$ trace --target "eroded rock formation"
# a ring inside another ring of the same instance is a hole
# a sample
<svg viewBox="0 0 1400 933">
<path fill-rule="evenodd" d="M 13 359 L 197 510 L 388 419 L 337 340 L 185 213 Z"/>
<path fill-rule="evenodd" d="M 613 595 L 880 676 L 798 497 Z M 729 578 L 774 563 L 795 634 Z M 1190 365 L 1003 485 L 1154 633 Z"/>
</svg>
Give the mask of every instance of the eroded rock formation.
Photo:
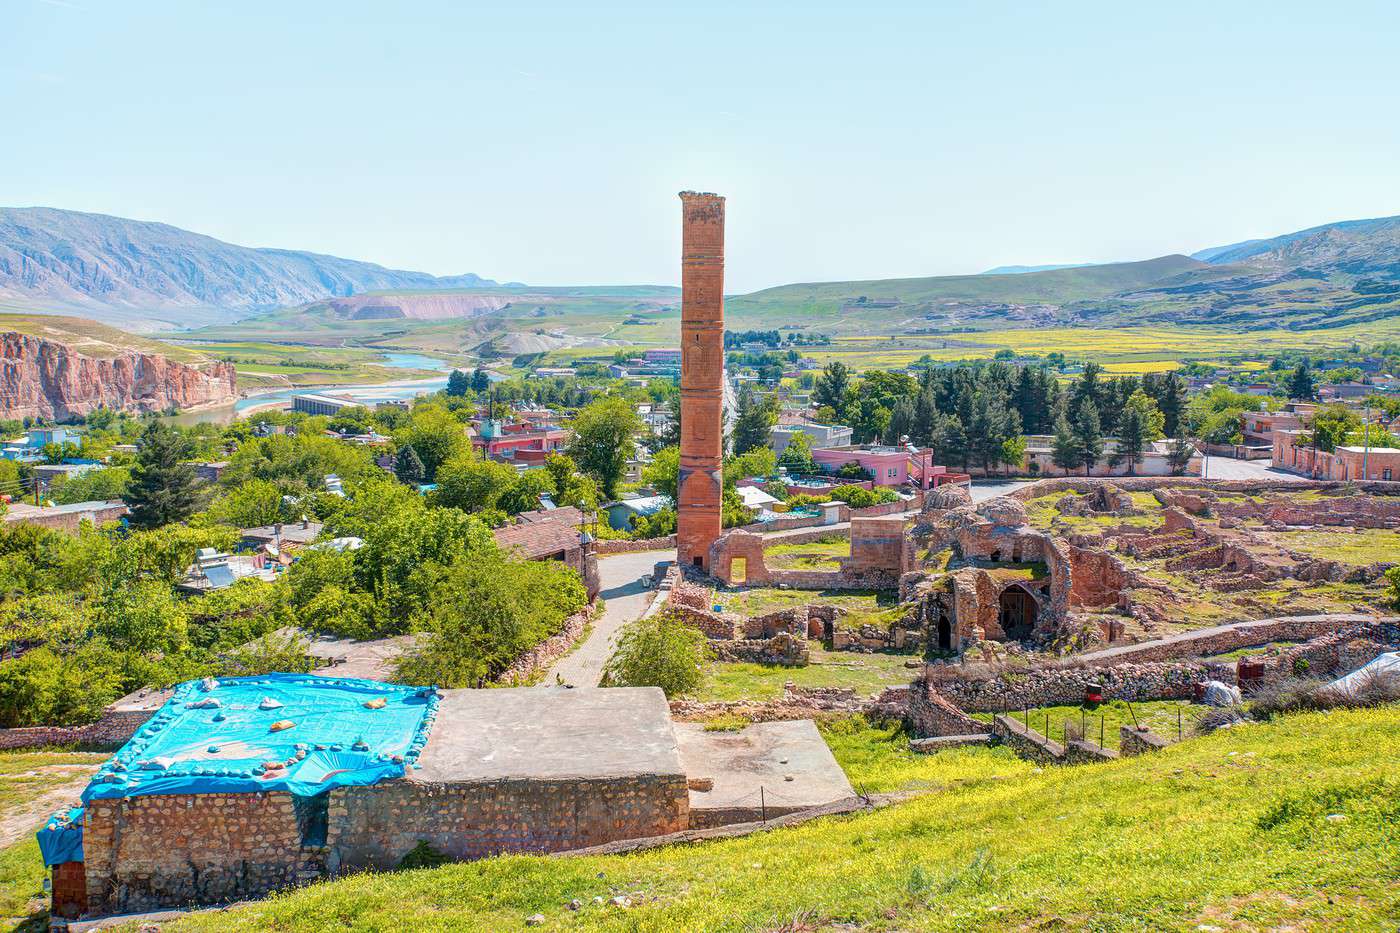
<svg viewBox="0 0 1400 933">
<path fill-rule="evenodd" d="M 131 351 L 105 358 L 86 356 L 61 343 L 15 332 L 0 333 L 0 418 L 19 419 L 29 417 L 60 420 L 84 415 L 100 407 L 131 411 L 160 411 L 172 407 L 185 408 L 230 402 L 236 397 L 234 365 L 218 361 L 200 369 L 161 356 Z"/>
</svg>

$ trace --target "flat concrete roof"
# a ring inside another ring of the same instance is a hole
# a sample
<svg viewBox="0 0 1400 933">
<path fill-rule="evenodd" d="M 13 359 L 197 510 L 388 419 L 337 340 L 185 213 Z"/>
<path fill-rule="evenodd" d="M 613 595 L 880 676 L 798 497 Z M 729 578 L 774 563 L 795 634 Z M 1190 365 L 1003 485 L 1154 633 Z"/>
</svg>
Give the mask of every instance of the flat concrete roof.
<svg viewBox="0 0 1400 933">
<path fill-rule="evenodd" d="M 599 779 L 651 774 L 684 776 L 681 760 L 665 697 L 660 688 L 593 688 L 531 687 L 445 690 L 429 740 L 419 760 L 420 768 L 409 772 L 410 780 L 426 783 L 458 783 L 504 779 Z"/>
<path fill-rule="evenodd" d="M 746 808 L 760 807 L 759 788 L 767 805 L 775 808 L 816 807 L 854 796 L 854 790 L 812 720 L 753 723 L 738 732 L 705 732 L 702 723 L 676 723 L 674 727 L 679 743 L 682 762 L 689 779 L 709 778 L 714 782 L 711 791 L 692 790 L 689 795 L 691 810 Z"/>
</svg>

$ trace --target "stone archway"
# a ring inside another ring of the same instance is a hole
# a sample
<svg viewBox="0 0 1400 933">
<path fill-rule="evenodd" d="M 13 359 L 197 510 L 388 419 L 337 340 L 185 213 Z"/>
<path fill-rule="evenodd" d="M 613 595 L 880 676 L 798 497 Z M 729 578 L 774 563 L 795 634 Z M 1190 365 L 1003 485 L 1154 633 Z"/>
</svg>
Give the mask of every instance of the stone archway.
<svg viewBox="0 0 1400 933">
<path fill-rule="evenodd" d="M 1039 603 L 1035 595 L 1019 583 L 1014 583 L 1004 589 L 998 598 L 999 622 L 1006 640 L 1021 641 L 1029 639 L 1035 628 L 1039 612 Z"/>
<path fill-rule="evenodd" d="M 946 614 L 940 614 L 937 625 L 937 646 L 940 651 L 950 651 L 952 648 L 952 628 L 951 621 Z"/>
</svg>

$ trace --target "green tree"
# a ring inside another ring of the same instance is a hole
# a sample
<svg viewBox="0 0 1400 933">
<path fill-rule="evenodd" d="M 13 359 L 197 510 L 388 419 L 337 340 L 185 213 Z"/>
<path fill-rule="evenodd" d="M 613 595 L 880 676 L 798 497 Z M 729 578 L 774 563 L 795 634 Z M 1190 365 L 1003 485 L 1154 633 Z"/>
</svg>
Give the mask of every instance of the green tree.
<svg viewBox="0 0 1400 933">
<path fill-rule="evenodd" d="M 708 650 L 705 637 L 699 630 L 685 624 L 672 609 L 666 609 L 650 617 L 633 622 L 624 628 L 618 639 L 617 646 L 604 671 L 603 682 L 604 686 L 660 687 L 669 699 L 693 692 L 703 683 L 703 666 Z"/>
<path fill-rule="evenodd" d="M 1009 436 L 1001 443 L 1000 462 L 1010 468 L 1019 469 L 1024 463 L 1027 446 L 1026 438 L 1022 435 Z"/>
<path fill-rule="evenodd" d="M 450 397 L 464 397 L 471 389 L 471 379 L 466 372 L 454 369 L 449 376 L 445 390 L 446 394 Z"/>
<path fill-rule="evenodd" d="M 143 433 L 127 496 L 130 513 L 127 520 L 134 526 L 140 528 L 153 528 L 176 522 L 183 522 L 199 509 L 203 497 L 192 465 L 182 462 L 189 448 L 184 438 L 162 422 L 153 421 Z"/>
<path fill-rule="evenodd" d="M 471 378 L 471 389 L 478 394 L 488 392 L 491 384 L 490 379 L 483 369 L 478 368 L 473 371 Z"/>
<path fill-rule="evenodd" d="M 776 464 L 793 474 L 814 473 L 817 469 L 812 453 L 810 440 L 805 432 L 793 432 Z"/>
<path fill-rule="evenodd" d="M 1108 461 L 1115 466 L 1122 463 L 1127 463 L 1127 475 L 1134 475 L 1136 466 L 1143 461 L 1147 430 L 1141 409 L 1130 405 L 1125 407 L 1119 421 L 1119 429 L 1115 448 Z"/>
<path fill-rule="evenodd" d="M 1289 399 L 1306 401 L 1316 398 L 1316 385 L 1308 362 L 1305 358 L 1294 370 L 1287 381 L 1287 391 Z"/>
<path fill-rule="evenodd" d="M 419 405 L 413 409 L 407 422 L 393 432 L 394 439 L 400 447 L 407 445 L 413 447 L 423 466 L 425 482 L 435 482 L 438 468 L 453 457 L 470 449 L 470 443 L 463 424 L 456 416 L 440 405 Z"/>
<path fill-rule="evenodd" d="M 644 484 L 653 488 L 661 495 L 669 497 L 673 502 L 677 500 L 679 465 L 679 447 L 667 447 L 653 455 L 652 461 L 643 468 L 642 479 Z"/>
<path fill-rule="evenodd" d="M 1172 476 L 1180 476 L 1184 474 L 1191 458 L 1196 453 L 1195 448 L 1190 440 L 1179 435 L 1173 441 L 1168 452 L 1168 462 Z"/>
<path fill-rule="evenodd" d="M 1153 397 L 1140 389 L 1130 395 L 1124 405 L 1124 413 L 1130 410 L 1136 413 L 1137 419 L 1144 443 L 1166 438 L 1166 418 Z"/>
<path fill-rule="evenodd" d="M 405 445 L 399 449 L 395 458 L 394 471 L 396 478 L 401 482 L 410 486 L 416 487 L 424 482 L 426 472 L 422 461 L 412 445 Z"/>
<path fill-rule="evenodd" d="M 50 496 L 58 505 L 97 500 L 116 500 L 124 498 L 131 479 L 131 471 L 124 467 L 110 467 L 103 469 L 97 469 L 65 478 L 50 491 Z"/>
<path fill-rule="evenodd" d="M 239 528 L 259 527 L 275 523 L 283 518 L 282 499 L 284 494 L 274 483 L 259 479 L 251 479 L 239 485 L 226 489 L 209 508 L 208 515 L 214 521 Z"/>
<path fill-rule="evenodd" d="M 1103 459 L 1104 443 L 1097 406 L 1092 401 L 1085 401 L 1080 408 L 1074 427 L 1081 463 L 1084 467 L 1086 476 L 1090 475 L 1094 467 Z"/>
<path fill-rule="evenodd" d="M 1083 462 L 1078 436 L 1072 429 L 1068 420 L 1063 413 L 1056 419 L 1052 452 L 1052 462 L 1065 473 L 1079 468 Z"/>
<path fill-rule="evenodd" d="M 770 395 L 762 395 L 750 386 L 745 388 L 739 398 L 737 415 L 733 432 L 733 447 L 735 453 L 741 455 L 760 447 L 766 447 L 769 441 L 769 433 L 777 419 L 776 400 Z"/>
<path fill-rule="evenodd" d="M 595 512 L 600 502 L 597 487 L 593 480 L 579 472 L 575 463 L 567 455 L 559 453 L 550 453 L 545 460 L 545 468 L 549 473 L 554 485 L 554 502 L 560 506 L 573 506 L 587 513 Z"/>
<path fill-rule="evenodd" d="M 642 429 L 642 423 L 632 404 L 620 396 L 608 396 L 593 402 L 582 408 L 571 424 L 575 436 L 568 453 L 582 470 L 596 479 L 603 495 L 610 499 L 616 499 L 618 486 L 625 475 L 628 461 L 633 455 L 635 439 Z"/>
<path fill-rule="evenodd" d="M 828 364 L 816 379 L 812 394 L 812 401 L 817 407 L 828 406 L 840 417 L 846 406 L 847 392 L 850 386 L 850 371 L 846 365 L 837 361 Z"/>
<path fill-rule="evenodd" d="M 473 513 L 498 508 L 502 496 L 506 495 L 516 484 L 517 474 L 513 467 L 496 461 L 482 460 L 470 453 L 461 453 L 450 460 L 439 470 L 436 489 L 433 494 L 433 503 L 440 506 L 456 508 L 468 513 Z"/>
</svg>

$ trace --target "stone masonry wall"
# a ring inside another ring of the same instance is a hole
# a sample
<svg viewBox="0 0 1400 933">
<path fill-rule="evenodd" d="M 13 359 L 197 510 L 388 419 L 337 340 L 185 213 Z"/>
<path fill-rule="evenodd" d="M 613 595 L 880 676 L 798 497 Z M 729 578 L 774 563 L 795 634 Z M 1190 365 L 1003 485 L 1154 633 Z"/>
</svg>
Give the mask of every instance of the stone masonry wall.
<svg viewBox="0 0 1400 933">
<path fill-rule="evenodd" d="M 107 712 L 97 722 L 80 726 L 43 726 L 0 729 L 0 751 L 70 745 L 116 748 L 124 744 L 152 716 L 154 711 Z"/>
<path fill-rule="evenodd" d="M 677 547 L 675 534 L 663 537 L 643 539 L 604 539 L 596 542 L 596 552 L 599 556 L 612 554 L 639 552 L 653 550 L 668 550 Z"/>
<path fill-rule="evenodd" d="M 497 683 L 506 685 L 527 683 L 536 672 L 546 669 L 571 649 L 585 629 L 594 612 L 594 606 L 588 606 L 564 620 L 560 631 L 523 654 L 497 678 Z"/>
<path fill-rule="evenodd" d="M 689 818 L 688 789 L 683 775 L 643 775 L 605 780 L 502 780 L 463 784 L 434 785 L 395 780 L 368 787 L 338 788 L 331 791 L 327 843 L 334 851 L 339 870 L 351 868 L 392 868 L 422 840 L 449 857 L 465 859 L 520 852 L 556 852 L 619 840 L 667 834 L 687 829 Z"/>
<path fill-rule="evenodd" d="M 259 896 L 300 881 L 306 860 L 290 793 L 216 794 L 156 795 L 90 801 L 84 820 L 84 861 L 89 912 L 100 914 L 141 911 L 199 903 L 206 904 Z M 311 878 L 319 874 L 316 853 L 312 853 Z"/>
</svg>

